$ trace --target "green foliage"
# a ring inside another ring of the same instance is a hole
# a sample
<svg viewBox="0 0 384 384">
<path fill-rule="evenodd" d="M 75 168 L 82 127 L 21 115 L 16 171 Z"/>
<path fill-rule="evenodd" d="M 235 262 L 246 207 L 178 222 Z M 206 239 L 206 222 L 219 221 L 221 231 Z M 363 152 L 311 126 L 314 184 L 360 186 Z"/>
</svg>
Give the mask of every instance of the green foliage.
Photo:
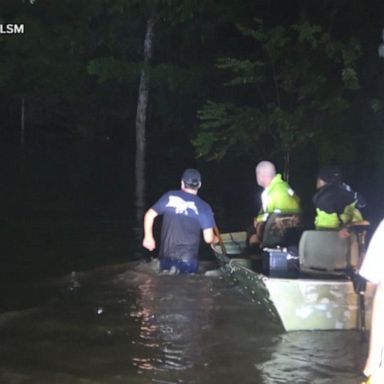
<svg viewBox="0 0 384 384">
<path fill-rule="evenodd" d="M 372 111 L 375 113 L 381 112 L 383 109 L 383 104 L 381 100 L 377 99 L 371 99 L 370 102 L 370 106 Z"/>
<path fill-rule="evenodd" d="M 20 98 L 25 99 L 27 124 L 36 135 L 39 129 L 48 129 L 55 133 L 72 132 L 76 123 L 85 132 L 111 131 L 116 129 L 123 141 L 133 143 L 139 73 L 144 67 L 151 88 L 148 115 L 148 148 L 152 158 L 167 158 L 174 164 L 175 155 L 193 158 L 190 140 L 198 123 L 199 127 L 193 142 L 200 157 L 218 160 L 245 154 L 252 158 L 291 151 L 310 141 L 319 142 L 319 137 L 326 136 L 320 149 L 325 148 L 333 130 L 338 129 L 345 141 L 347 136 L 335 122 L 338 114 L 350 115 L 348 108 L 351 97 L 361 94 L 357 110 L 371 98 L 370 109 L 355 115 L 377 124 L 378 116 L 368 116 L 370 111 L 381 112 L 380 76 L 383 66 L 376 58 L 376 31 L 382 30 L 378 9 L 384 9 L 378 1 L 374 8 L 362 2 L 356 7 L 342 6 L 338 3 L 307 2 L 294 5 L 287 2 L 243 1 L 241 8 L 231 0 L 106 0 L 66 0 L 57 2 L 35 1 L 32 6 L 29 1 L 7 1 L 0 13 L 2 20 L 26 24 L 26 33 L 21 36 L 0 35 L 0 78 L 3 119 L 12 122 L 19 118 Z M 147 17 L 156 19 L 151 66 L 143 64 L 143 42 Z M 354 34 L 363 40 L 364 56 Z M 376 17 L 376 25 L 372 25 L 367 13 Z M 360 67 L 356 68 L 356 61 L 361 57 Z"/>
<path fill-rule="evenodd" d="M 122 83 L 130 83 L 135 80 L 136 80 L 140 73 L 141 66 L 139 63 L 129 62 L 125 60 L 120 60 L 113 57 L 105 57 L 101 58 L 95 59 L 89 61 L 87 68 L 87 72 L 91 75 L 96 75 L 99 83 L 113 80 L 114 81 L 118 81 Z"/>
<path fill-rule="evenodd" d="M 354 68 L 344 68 L 342 71 L 342 79 L 345 85 L 346 89 L 352 90 L 356 90 L 359 89 L 359 83 L 358 76 Z"/>
<path fill-rule="evenodd" d="M 262 75 L 257 73 L 258 67 L 262 67 L 264 64 L 261 62 L 253 62 L 249 60 L 241 60 L 233 58 L 220 58 L 217 64 L 217 68 L 227 70 L 231 70 L 238 76 L 229 81 L 224 84 L 227 85 L 235 85 L 256 84 L 261 82 L 265 79 Z"/>
<path fill-rule="evenodd" d="M 253 109 L 238 108 L 232 104 L 217 104 L 213 102 L 208 102 L 205 108 L 199 112 L 199 117 L 203 122 L 201 127 L 202 131 L 192 142 L 199 150 L 198 156 L 207 158 L 210 160 L 220 160 L 227 156 L 230 151 L 237 147 L 242 147 L 250 151 L 255 140 L 248 140 L 252 132 L 254 123 L 259 120 L 255 115 L 257 111 Z"/>
<path fill-rule="evenodd" d="M 228 155 L 250 153 L 262 142 L 268 142 L 271 153 L 288 153 L 297 147 L 313 140 L 321 129 L 320 121 L 325 121 L 348 107 L 348 91 L 359 89 L 359 81 L 355 67 L 361 51 L 356 41 L 336 41 L 319 25 L 311 24 L 307 21 L 286 26 L 267 27 L 262 20 L 256 19 L 254 28 L 238 26 L 243 35 L 253 41 L 253 48 L 245 58 L 226 57 L 217 60 L 217 68 L 233 75 L 224 85 L 228 87 L 236 87 L 236 92 L 227 93 L 222 102 L 207 102 L 199 112 L 200 126 L 196 137 L 193 142 L 198 155 L 210 160 L 220 160 Z"/>
</svg>

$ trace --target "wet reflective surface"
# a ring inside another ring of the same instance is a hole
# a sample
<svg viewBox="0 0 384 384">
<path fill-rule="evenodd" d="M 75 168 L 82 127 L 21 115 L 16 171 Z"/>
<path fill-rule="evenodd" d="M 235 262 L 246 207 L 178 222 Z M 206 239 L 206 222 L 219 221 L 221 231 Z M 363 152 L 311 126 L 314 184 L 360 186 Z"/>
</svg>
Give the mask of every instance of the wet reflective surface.
<svg viewBox="0 0 384 384">
<path fill-rule="evenodd" d="M 97 222 L 63 226 L 61 234 L 53 238 L 50 234 L 59 233 L 41 225 L 42 234 L 22 245 L 15 245 L 15 256 L 25 260 L 21 271 L 9 262 L 8 266 L 12 273 L 6 276 L 4 267 L 1 286 L 0 321 L 0 384 L 46 384 L 185 383 L 191 384 L 248 383 L 333 383 L 358 384 L 362 378 L 360 371 L 367 351 L 367 343 L 362 343 L 358 332 L 304 332 L 282 333 L 278 325 L 271 321 L 262 306 L 251 302 L 238 287 L 220 276 L 206 276 L 202 274 L 192 276 L 178 275 L 171 276 L 158 273 L 156 263 L 136 260 L 128 252 L 129 246 L 124 243 L 126 225 L 120 222 Z M 45 273 L 40 269 L 44 264 L 55 273 Z M 41 261 L 36 265 L 26 255 Z"/>
<path fill-rule="evenodd" d="M 296 332 L 285 335 L 271 320 L 262 306 L 255 303 L 236 286 L 221 277 L 159 275 L 152 264 L 138 262 L 138 258 L 146 258 L 135 235 L 134 182 L 134 153 L 123 141 L 100 141 L 44 137 L 31 129 L 25 159 L 20 162 L 17 144 L 4 143 L 0 152 L 3 181 L 0 195 L 0 384 L 113 384 L 158 383 L 219 384 L 332 383 L 358 384 L 362 378 L 360 372 L 367 350 L 367 343 L 361 343 L 359 332 Z M 256 211 L 259 192 L 254 180 L 254 165 L 233 163 L 235 170 L 224 177 L 220 169 L 227 171 L 228 164 L 219 168 L 215 165 L 201 169 L 205 181 L 200 195 L 212 205 L 221 231 L 245 229 Z M 151 205 L 165 190 L 178 188 L 181 171 L 191 165 L 189 153 L 182 159 L 172 156 L 148 163 L 147 203 Z M 370 201 L 368 208 L 379 214 L 381 201 L 374 203 L 371 198 L 378 193 L 372 188 L 371 194 L 361 190 Z M 304 191 L 313 192 L 306 178 Z M 228 184 L 230 174 L 238 176 Z"/>
</svg>

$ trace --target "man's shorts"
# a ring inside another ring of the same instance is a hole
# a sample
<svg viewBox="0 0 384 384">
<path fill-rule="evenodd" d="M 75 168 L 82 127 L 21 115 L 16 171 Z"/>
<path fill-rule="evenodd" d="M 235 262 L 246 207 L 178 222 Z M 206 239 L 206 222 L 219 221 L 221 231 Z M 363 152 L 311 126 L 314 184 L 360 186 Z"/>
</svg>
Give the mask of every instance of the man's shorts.
<svg viewBox="0 0 384 384">
<path fill-rule="evenodd" d="M 198 271 L 199 264 L 197 259 L 183 260 L 184 259 L 166 258 L 166 257 L 160 259 L 160 269 L 163 270 L 170 270 L 172 266 L 173 267 L 177 268 L 177 270 L 181 273 L 197 273 Z"/>
</svg>

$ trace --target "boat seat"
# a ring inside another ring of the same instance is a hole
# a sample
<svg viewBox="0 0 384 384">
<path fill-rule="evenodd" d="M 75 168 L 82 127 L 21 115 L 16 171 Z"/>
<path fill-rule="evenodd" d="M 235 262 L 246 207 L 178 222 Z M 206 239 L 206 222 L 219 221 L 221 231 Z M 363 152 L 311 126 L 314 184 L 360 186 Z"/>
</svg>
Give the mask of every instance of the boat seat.
<svg viewBox="0 0 384 384">
<path fill-rule="evenodd" d="M 343 239 L 340 238 L 337 230 L 308 230 L 303 232 L 299 244 L 299 257 L 300 271 L 306 273 L 315 274 L 344 275 L 348 269 L 356 266 L 359 256 L 359 249 L 356 234 L 352 233 L 350 237 Z"/>
<path fill-rule="evenodd" d="M 297 245 L 299 241 L 302 231 L 301 222 L 301 218 L 299 214 L 285 213 L 272 213 L 266 222 L 261 247 L 264 248 L 272 248 L 278 246 L 282 246 Z"/>
</svg>

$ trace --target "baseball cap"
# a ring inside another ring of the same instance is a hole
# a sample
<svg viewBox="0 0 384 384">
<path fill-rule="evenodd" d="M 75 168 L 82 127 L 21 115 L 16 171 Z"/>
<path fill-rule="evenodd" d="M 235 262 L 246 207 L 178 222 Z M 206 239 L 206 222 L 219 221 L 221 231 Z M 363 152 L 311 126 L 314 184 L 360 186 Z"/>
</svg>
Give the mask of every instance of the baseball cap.
<svg viewBox="0 0 384 384">
<path fill-rule="evenodd" d="M 327 166 L 320 169 L 318 174 L 318 178 L 321 179 L 327 183 L 333 184 L 336 183 L 341 182 L 342 178 L 341 171 L 339 167 L 335 166 Z"/>
<path fill-rule="evenodd" d="M 201 182 L 201 176 L 199 171 L 195 169 L 191 168 L 187 168 L 189 169 L 185 169 L 182 176 L 182 181 L 183 181 L 187 184 L 196 187 L 198 187 Z"/>
</svg>

